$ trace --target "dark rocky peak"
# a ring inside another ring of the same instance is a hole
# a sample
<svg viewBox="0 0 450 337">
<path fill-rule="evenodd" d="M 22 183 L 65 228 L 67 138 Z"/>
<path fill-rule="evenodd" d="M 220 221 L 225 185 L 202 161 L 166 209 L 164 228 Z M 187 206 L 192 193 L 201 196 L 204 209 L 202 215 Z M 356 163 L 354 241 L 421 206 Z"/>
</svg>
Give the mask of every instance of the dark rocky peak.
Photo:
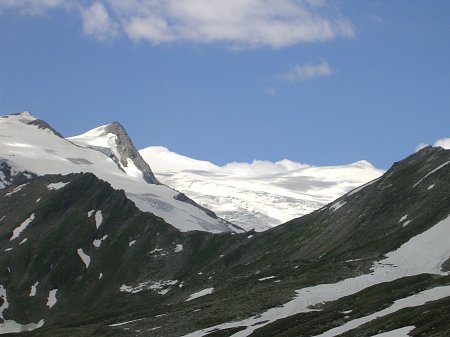
<svg viewBox="0 0 450 337">
<path fill-rule="evenodd" d="M 113 151 L 112 156 L 122 167 L 128 167 L 129 163 L 130 159 L 138 169 L 142 171 L 143 177 L 145 181 L 151 184 L 159 184 L 159 181 L 157 180 L 148 164 L 145 162 L 132 142 L 125 129 L 120 123 L 114 121 L 105 127 L 105 133 L 111 133 L 117 136 L 116 143 L 117 148 L 117 152 Z"/>
<path fill-rule="evenodd" d="M 28 171 L 25 171 L 14 169 L 12 165 L 4 158 L 0 158 L 0 190 L 10 185 L 15 184 L 19 184 L 17 185 L 23 184 L 36 177 L 36 175 Z"/>
<path fill-rule="evenodd" d="M 52 127 L 46 122 L 42 120 L 38 119 L 34 119 L 36 120 L 29 121 L 27 124 L 31 125 L 35 125 L 38 126 L 39 129 L 47 130 L 59 137 L 64 139 L 63 135 L 62 135 Z"/>
</svg>

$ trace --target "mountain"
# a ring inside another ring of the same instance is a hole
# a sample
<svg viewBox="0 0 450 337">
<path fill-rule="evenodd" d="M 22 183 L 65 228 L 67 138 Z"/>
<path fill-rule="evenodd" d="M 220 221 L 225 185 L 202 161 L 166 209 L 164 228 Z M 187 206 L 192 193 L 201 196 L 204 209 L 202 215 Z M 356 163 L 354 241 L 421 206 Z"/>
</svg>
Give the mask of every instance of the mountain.
<svg viewBox="0 0 450 337">
<path fill-rule="evenodd" d="M 150 168 L 134 147 L 122 126 L 117 123 L 113 123 L 94 130 L 85 135 L 85 139 L 90 136 L 97 141 L 95 148 L 89 147 L 83 147 L 83 137 L 72 138 L 73 142 L 65 139 L 45 122 L 37 119 L 29 113 L 25 112 L 21 114 L 2 116 L 0 120 L 0 155 L 1 161 L 11 167 L 30 172 L 37 175 L 54 174 L 65 174 L 84 172 L 89 172 L 94 174 L 99 178 L 108 182 L 116 189 L 124 190 L 128 198 L 134 202 L 140 210 L 150 212 L 165 219 L 182 231 L 199 230 L 214 232 L 221 232 L 239 229 L 228 222 L 217 217 L 214 213 L 199 206 L 179 192 L 159 183 L 155 178 Z"/>
<path fill-rule="evenodd" d="M 19 336 L 336 336 L 449 336 L 450 274 L 450 150 L 428 147 L 395 164 L 380 177 L 309 214 L 263 232 L 213 234 L 202 231 L 181 232 L 160 218 L 139 209 L 127 198 L 127 194 L 90 173 L 30 176 L 26 182 L 14 182 L 0 191 L 0 293 L 0 332 L 26 331 Z"/>
<path fill-rule="evenodd" d="M 347 165 L 339 166 L 316 167 L 285 160 L 275 163 L 263 161 L 255 161 L 251 164 L 243 163 L 231 163 L 221 167 L 215 165 L 209 162 L 197 160 L 174 153 L 163 147 L 149 147 L 139 151 L 144 160 L 151 166 L 160 181 L 184 193 L 205 207 L 214 210 L 219 216 L 248 230 L 254 229 L 258 231 L 266 230 L 289 220 L 309 213 L 321 207 L 357 187 L 379 177 L 384 172 L 376 168 L 366 161 L 362 161 Z"/>
<path fill-rule="evenodd" d="M 110 124 L 102 126 L 89 131 L 81 135 L 67 138 L 69 140 L 73 143 L 85 147 L 89 147 L 97 149 L 105 153 L 115 161 L 124 172 L 131 176 L 140 177 L 148 183 L 151 184 L 157 184 L 159 183 L 148 165 L 139 154 L 128 135 L 124 127 L 119 122 L 113 122 Z"/>
</svg>

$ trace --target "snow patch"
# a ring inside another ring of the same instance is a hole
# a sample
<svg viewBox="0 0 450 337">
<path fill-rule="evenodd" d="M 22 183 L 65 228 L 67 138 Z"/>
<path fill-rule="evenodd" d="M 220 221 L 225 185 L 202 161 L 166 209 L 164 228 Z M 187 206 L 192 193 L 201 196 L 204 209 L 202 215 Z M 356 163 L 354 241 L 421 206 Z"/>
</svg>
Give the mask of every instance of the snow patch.
<svg viewBox="0 0 450 337">
<path fill-rule="evenodd" d="M 93 242 L 93 245 L 97 248 L 99 248 L 104 240 L 107 240 L 105 239 L 109 236 L 107 235 L 103 236 L 103 237 L 99 239 L 95 239 Z"/>
<path fill-rule="evenodd" d="M 272 279 L 273 279 L 277 276 L 270 276 L 266 277 L 258 279 L 258 281 L 264 281 Z"/>
<path fill-rule="evenodd" d="M 404 222 L 402 226 L 403 227 L 407 226 L 410 222 L 411 223 L 412 220 L 408 220 Z"/>
<path fill-rule="evenodd" d="M 37 203 L 41 201 L 41 197 L 38 197 L 38 200 L 37 198 L 35 202 Z"/>
<path fill-rule="evenodd" d="M 381 333 L 373 336 L 371 337 L 410 337 L 409 333 L 416 328 L 414 327 L 416 326 L 406 326 L 408 327 L 403 327 L 398 329 L 392 330 L 388 332 Z"/>
<path fill-rule="evenodd" d="M 413 185 L 413 189 L 414 188 L 419 184 L 425 179 L 432 174 L 441 169 L 447 165 L 450 164 L 450 161 L 448 161 L 444 163 L 437 167 L 431 171 L 421 179 L 415 184 Z"/>
<path fill-rule="evenodd" d="M 21 245 L 23 244 L 29 239 L 25 238 L 18 244 Z"/>
<path fill-rule="evenodd" d="M 103 221 L 102 211 L 100 210 L 96 212 L 95 215 L 96 228 L 98 229 L 102 223 Z"/>
<path fill-rule="evenodd" d="M 4 195 L 6 196 L 10 196 L 22 190 L 22 188 L 28 184 L 29 183 L 25 183 L 25 184 L 20 185 L 15 188 L 6 194 Z"/>
<path fill-rule="evenodd" d="M 88 212 L 87 215 L 89 217 L 93 216 L 92 215 L 95 211 L 96 210 L 92 210 Z"/>
<path fill-rule="evenodd" d="M 103 273 L 99 273 L 99 275 L 98 279 L 101 280 L 103 276 Z"/>
<path fill-rule="evenodd" d="M 129 242 L 129 247 L 133 246 L 136 242 L 136 240 L 131 240 L 133 241 Z"/>
<path fill-rule="evenodd" d="M 378 181 L 381 178 L 377 178 L 351 191 L 346 195 L 349 196 L 350 196 L 357 193 L 366 187 L 371 185 Z"/>
<path fill-rule="evenodd" d="M 84 253 L 84 251 L 80 248 L 76 250 L 78 251 L 77 252 L 84 264 L 85 264 L 86 268 L 88 268 L 90 264 L 91 260 L 90 256 Z"/>
<path fill-rule="evenodd" d="M 408 218 L 408 215 L 404 215 L 399 221 L 399 223 L 403 222 L 404 221 Z"/>
<path fill-rule="evenodd" d="M 59 289 L 54 289 L 49 292 L 49 293 L 46 305 L 50 308 L 51 308 L 55 305 L 57 301 L 56 294 L 58 290 Z"/>
<path fill-rule="evenodd" d="M 426 231 L 412 238 L 396 250 L 387 253 L 385 259 L 374 263 L 371 273 L 343 280 L 333 284 L 322 284 L 297 290 L 297 295 L 290 301 L 280 307 L 272 308 L 257 316 L 251 317 L 240 321 L 223 323 L 188 334 L 186 337 L 202 336 L 213 331 L 245 326 L 247 328 L 240 331 L 233 336 L 248 336 L 256 329 L 271 323 L 279 319 L 300 313 L 313 311 L 310 307 L 323 302 L 333 301 L 346 296 L 351 295 L 376 284 L 393 281 L 403 277 L 418 275 L 424 273 L 446 275 L 442 270 L 442 265 L 450 255 L 450 243 L 448 239 L 450 235 L 450 216 L 447 217 Z M 450 293 L 450 286 L 446 286 L 445 293 Z"/>
<path fill-rule="evenodd" d="M 120 291 L 123 292 L 133 293 L 133 294 L 141 292 L 141 291 L 150 290 L 156 291 L 157 293 L 161 295 L 165 295 L 170 290 L 172 286 L 177 284 L 179 280 L 164 280 L 160 281 L 150 281 L 139 283 L 139 285 L 132 287 L 134 286 L 129 286 L 124 284 L 120 287 Z"/>
<path fill-rule="evenodd" d="M 347 322 L 341 326 L 329 330 L 314 337 L 332 337 L 337 336 L 354 329 L 364 324 L 379 318 L 396 312 L 404 308 L 421 306 L 428 302 L 435 301 L 450 296 L 450 286 L 441 286 L 435 288 L 429 289 L 408 297 L 397 300 L 390 307 L 366 316 L 353 320 Z"/>
<path fill-rule="evenodd" d="M 48 185 L 47 184 L 47 189 L 50 190 L 58 190 L 69 184 L 70 182 L 65 183 L 63 182 L 59 182 L 57 183 L 52 183 Z"/>
<path fill-rule="evenodd" d="M 35 284 L 31 286 L 29 297 L 33 297 L 35 296 L 37 291 L 37 287 L 39 283 L 40 282 L 36 282 Z"/>
<path fill-rule="evenodd" d="M 28 218 L 20 225 L 14 229 L 12 237 L 10 238 L 10 242 L 11 241 L 19 237 L 20 235 L 29 225 L 35 218 L 35 213 L 31 214 L 29 218 Z"/>
<path fill-rule="evenodd" d="M 207 288 L 198 292 L 191 294 L 185 302 L 187 302 L 203 296 L 208 295 L 213 293 L 214 289 L 212 286 L 211 288 Z"/>
<path fill-rule="evenodd" d="M 3 285 L 0 285 L 0 298 L 4 301 L 0 307 L 0 320 L 3 321 L 0 325 L 0 334 L 13 333 L 17 333 L 26 331 L 30 331 L 41 327 L 45 324 L 44 320 L 41 320 L 37 323 L 22 324 L 18 323 L 13 320 L 6 320 L 3 315 L 4 310 L 9 307 L 9 303 L 7 298 L 7 294 L 6 290 Z"/>
<path fill-rule="evenodd" d="M 137 319 L 123 322 L 111 324 L 108 326 L 112 327 L 115 327 L 124 325 L 139 321 L 143 320 L 145 318 L 139 318 L 141 319 Z"/>
<path fill-rule="evenodd" d="M 183 245 L 181 244 L 177 244 L 174 250 L 175 253 L 178 253 L 183 251 Z"/>
<path fill-rule="evenodd" d="M 433 184 L 429 186 L 428 189 L 428 190 L 432 190 L 430 189 L 434 188 L 434 184 Z"/>
<path fill-rule="evenodd" d="M 339 202 L 335 202 L 334 204 L 330 206 L 330 210 L 333 212 L 337 211 L 338 210 L 347 203 L 345 202 L 347 201 L 337 201 Z"/>
</svg>

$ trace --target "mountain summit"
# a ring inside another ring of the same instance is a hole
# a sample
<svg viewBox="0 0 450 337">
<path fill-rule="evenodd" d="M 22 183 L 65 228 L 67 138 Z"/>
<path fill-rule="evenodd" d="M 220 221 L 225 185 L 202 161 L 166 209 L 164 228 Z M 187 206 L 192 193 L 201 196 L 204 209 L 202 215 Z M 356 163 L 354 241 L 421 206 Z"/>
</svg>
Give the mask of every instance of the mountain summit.
<svg viewBox="0 0 450 337">
<path fill-rule="evenodd" d="M 76 144 L 85 147 L 91 147 L 106 153 L 115 161 L 116 161 L 120 168 L 124 170 L 127 174 L 132 176 L 141 175 L 146 182 L 152 184 L 159 184 L 148 164 L 143 159 L 133 144 L 124 127 L 119 122 L 112 122 L 110 124 L 98 127 L 78 136 L 68 137 L 67 139 Z"/>
<path fill-rule="evenodd" d="M 58 174 L 66 175 L 73 173 L 90 172 L 100 179 L 108 182 L 115 189 L 120 189 L 125 191 L 127 197 L 142 211 L 149 212 L 161 217 L 182 231 L 200 230 L 218 233 L 241 229 L 218 217 L 212 212 L 201 207 L 175 190 L 164 185 L 158 184 L 150 168 L 142 159 L 124 130 L 119 124 L 115 123 L 92 130 L 81 137 L 76 137 L 70 141 L 63 138 L 52 128 L 47 124 L 35 118 L 29 113 L 14 114 L 0 117 L 0 159 L 15 172 L 28 172 L 35 175 Z"/>
</svg>

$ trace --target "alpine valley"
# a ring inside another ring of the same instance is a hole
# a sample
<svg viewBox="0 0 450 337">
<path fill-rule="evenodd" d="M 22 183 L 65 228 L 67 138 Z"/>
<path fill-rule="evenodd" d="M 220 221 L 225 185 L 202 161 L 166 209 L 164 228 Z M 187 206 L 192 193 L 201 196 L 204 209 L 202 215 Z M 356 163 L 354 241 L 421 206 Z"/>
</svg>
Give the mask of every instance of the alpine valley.
<svg viewBox="0 0 450 337">
<path fill-rule="evenodd" d="M 242 336 L 450 336 L 450 151 L 439 147 L 427 147 L 396 163 L 384 173 L 365 161 L 338 167 L 314 167 L 285 160 L 277 163 L 262 162 L 229 164 L 222 167 L 182 156 L 160 147 L 152 147 L 137 151 L 122 125 L 115 122 L 67 139 L 45 122 L 25 113 L 0 117 L 0 333 L 13 336 Z"/>
</svg>

